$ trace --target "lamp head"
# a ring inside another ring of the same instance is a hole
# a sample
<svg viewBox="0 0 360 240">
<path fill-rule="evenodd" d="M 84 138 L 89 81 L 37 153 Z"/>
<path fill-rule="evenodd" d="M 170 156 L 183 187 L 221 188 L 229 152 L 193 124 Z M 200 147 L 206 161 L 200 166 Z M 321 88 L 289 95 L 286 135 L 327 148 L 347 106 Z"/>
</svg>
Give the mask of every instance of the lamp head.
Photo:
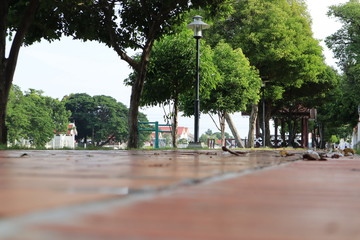
<svg viewBox="0 0 360 240">
<path fill-rule="evenodd" d="M 194 16 L 193 19 L 194 21 L 186 26 L 188 27 L 188 28 L 193 30 L 194 32 L 194 37 L 197 38 L 201 38 L 202 36 L 202 30 L 205 29 L 209 28 L 209 25 L 203 22 L 201 16 Z"/>
</svg>

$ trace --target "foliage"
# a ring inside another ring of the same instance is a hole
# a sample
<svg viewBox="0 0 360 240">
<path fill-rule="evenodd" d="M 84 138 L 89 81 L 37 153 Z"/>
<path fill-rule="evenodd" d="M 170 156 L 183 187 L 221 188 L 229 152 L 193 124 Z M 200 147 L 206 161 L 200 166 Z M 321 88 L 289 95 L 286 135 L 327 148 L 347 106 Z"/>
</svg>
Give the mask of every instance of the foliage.
<svg viewBox="0 0 360 240">
<path fill-rule="evenodd" d="M 63 132 L 67 131 L 68 121 L 70 114 L 70 112 L 66 110 L 63 103 L 56 99 L 42 95 L 42 91 L 31 89 L 23 94 L 19 87 L 15 86 L 11 90 L 8 105 L 8 112 L 6 120 L 8 128 L 9 142 L 14 144 L 22 138 L 30 140 L 33 145 L 37 147 L 42 147 L 53 138 L 55 132 Z"/>
<path fill-rule="evenodd" d="M 221 41 L 214 49 L 214 62 L 219 72 L 221 78 L 216 83 L 216 87 L 210 90 L 209 98 L 205 99 L 202 103 L 202 111 L 212 114 L 216 114 L 219 119 L 219 129 L 223 135 L 222 139 L 225 140 L 224 131 L 225 133 L 225 118 L 226 114 L 237 112 L 243 110 L 245 110 L 247 105 L 253 103 L 257 103 L 259 98 L 258 96 L 261 85 L 261 80 L 256 69 L 250 66 L 249 62 L 240 49 L 233 50 L 230 45 Z"/>
<path fill-rule="evenodd" d="M 255 66 L 259 71 L 262 80 L 271 81 L 267 85 L 267 99 L 275 100 L 282 98 L 287 86 L 300 87 L 306 82 L 316 81 L 319 74 L 323 71 L 324 67 L 323 59 L 319 42 L 312 37 L 310 18 L 307 12 L 305 3 L 301 0 L 292 1 L 282 0 L 278 1 L 264 0 L 251 0 L 236 2 L 234 6 L 236 11 L 226 20 L 215 24 L 213 28 L 207 34 L 213 35 L 212 40 L 212 44 L 214 45 L 226 36 L 225 41 L 230 44 L 233 48 L 241 48 L 250 61 L 251 65 Z"/>
<path fill-rule="evenodd" d="M 195 73 L 195 56 L 196 52 L 194 39 L 192 37 L 192 31 L 188 29 L 183 29 L 183 31 L 174 35 L 167 35 L 161 38 L 161 40 L 155 42 L 152 52 L 152 54 L 142 96 L 142 105 L 147 105 L 154 106 L 158 104 L 167 104 L 174 101 L 183 95 L 194 95 L 194 91 Z M 206 90 L 214 88 L 216 82 L 219 78 L 216 68 L 213 63 L 211 50 L 202 43 L 201 58 L 201 87 L 202 95 L 209 94 Z"/>
<path fill-rule="evenodd" d="M 359 62 L 360 58 L 360 31 L 359 27 L 360 19 L 360 4 L 358 0 L 350 0 L 349 2 L 333 6 L 330 7 L 329 15 L 337 18 L 342 23 L 342 27 L 336 32 L 328 37 L 326 40 L 328 47 L 332 49 L 336 57 L 339 61 L 338 63 L 343 72 L 343 78 L 340 86 L 341 96 L 338 100 L 339 104 L 338 105 L 342 112 L 342 114 L 337 116 L 342 120 L 343 125 L 349 124 L 350 128 L 356 125 L 358 117 L 357 107 L 360 102 L 359 92 L 360 90 L 360 66 Z"/>
<path fill-rule="evenodd" d="M 115 50 L 120 57 L 124 60 L 137 72 L 137 76 L 134 81 L 130 102 L 129 117 L 129 133 L 128 148 L 134 148 L 138 147 L 138 128 L 137 124 L 138 120 L 140 100 L 146 76 L 151 50 L 155 41 L 165 34 L 173 31 L 171 27 L 183 22 L 184 13 L 193 8 L 203 7 L 214 12 L 219 9 L 220 5 L 229 0 L 200 0 L 184 1 L 174 0 L 164 1 L 160 0 L 146 1 L 124 1 L 120 0 L 110 1 L 90 1 L 77 0 L 75 1 L 65 1 L 67 5 L 63 12 L 65 12 L 64 18 L 66 19 L 66 34 L 78 39 L 87 40 L 95 40 L 104 43 Z M 128 56 L 125 48 L 140 49 L 140 58 L 138 61 Z"/>
<path fill-rule="evenodd" d="M 342 4 L 331 6 L 328 15 L 336 18 L 342 23 L 342 27 L 336 32 L 328 37 L 326 40 L 328 47 L 332 49 L 336 57 L 339 61 L 340 67 L 345 71 L 349 68 L 356 66 L 359 61 L 360 43 L 359 29 L 358 27 L 360 23 L 360 5 L 359 0 L 350 0 L 349 2 Z"/>
<path fill-rule="evenodd" d="M 202 134 L 199 139 L 200 142 L 207 143 L 207 140 L 210 139 L 215 139 L 215 141 L 218 140 L 222 140 L 222 134 L 223 133 L 219 132 L 212 133 L 211 129 L 210 132 L 208 129 L 208 131 Z M 234 137 L 229 134 L 230 133 L 225 132 L 224 134 L 226 139 L 231 139 Z"/>
<path fill-rule="evenodd" d="M 183 27 L 182 31 L 176 34 L 163 36 L 160 40 L 155 42 L 153 49 L 141 99 L 141 104 L 153 106 L 156 105 L 168 105 L 173 107 L 167 117 L 171 118 L 174 128 L 177 129 L 177 120 L 179 108 L 183 110 L 187 107 L 190 109 L 190 112 L 185 110 L 187 115 L 194 115 L 193 104 L 195 91 L 196 51 L 195 42 L 192 36 L 194 32 Z M 210 91 L 215 85 L 219 77 L 217 70 L 212 60 L 213 53 L 209 47 L 205 45 L 204 41 L 201 41 L 201 68 L 200 72 L 201 76 L 201 80 L 200 89 L 202 98 L 208 98 Z M 137 72 L 133 72 L 125 82 L 132 86 L 137 76 Z M 184 105 L 184 99 L 188 99 L 191 103 L 189 107 Z M 176 135 L 173 139 L 173 146 L 176 147 Z M 177 132 L 174 130 L 173 135 Z"/>
<path fill-rule="evenodd" d="M 98 95 L 93 97 L 85 93 L 77 93 L 75 94 L 71 94 L 63 99 L 63 101 L 67 109 L 71 111 L 71 120 L 76 123 L 78 133 L 77 140 L 86 142 L 90 138 L 94 144 L 103 145 L 111 141 L 114 141 L 122 143 L 127 141 L 128 132 L 127 123 L 127 118 L 128 110 L 126 106 L 110 96 Z M 142 115 L 141 116 L 142 121 L 147 121 L 146 116 Z M 142 136 L 142 140 L 145 140 L 146 136 Z"/>
<path fill-rule="evenodd" d="M 43 39 L 52 40 L 60 38 L 64 25 L 62 22 L 64 14 L 58 12 L 62 5 L 65 1 L 56 0 L 52 1 L 28 0 L 1 0 L 0 3 L 0 97 L 0 143 L 6 144 L 7 140 L 7 129 L 5 120 L 9 95 L 21 46 L 25 45 L 29 45 L 36 41 Z M 10 43 L 7 49 L 8 40 Z"/>
<path fill-rule="evenodd" d="M 261 85 L 261 81 L 256 70 L 252 67 L 251 67 L 249 62 L 240 49 L 233 50 L 229 45 L 221 41 L 214 49 L 214 62 L 220 74 L 221 78 L 220 80 L 216 82 L 216 87 L 210 90 L 209 98 L 204 101 L 202 105 L 204 112 L 217 113 L 221 112 L 232 113 L 245 110 L 247 104 L 251 103 L 255 103 L 259 100 L 259 96 L 258 96 Z"/>
<path fill-rule="evenodd" d="M 214 47 L 222 38 L 235 49 L 241 48 L 251 64 L 257 68 L 264 84 L 263 93 L 266 108 L 264 113 L 259 115 L 265 117 L 265 127 L 262 131 L 266 133 L 266 145 L 270 145 L 269 119 L 280 110 L 296 106 L 309 107 L 303 104 L 311 104 L 316 97 L 323 96 L 326 92 L 324 86 L 329 79 L 321 79 L 327 74 L 327 70 L 319 41 L 313 38 L 311 28 L 311 20 L 306 8 L 305 0 L 281 0 L 277 1 L 269 0 L 249 0 L 234 2 L 234 11 L 227 19 L 215 23 L 213 27 L 206 34 L 211 35 L 210 41 Z M 252 111 L 252 120 L 259 119 L 257 111 Z M 249 136 L 254 134 L 251 124 Z M 312 95 L 307 89 L 314 90 Z M 262 111 L 260 105 L 258 109 Z"/>
<path fill-rule="evenodd" d="M 331 135 L 330 139 L 328 140 L 332 143 L 339 143 L 339 140 L 336 135 Z"/>
</svg>

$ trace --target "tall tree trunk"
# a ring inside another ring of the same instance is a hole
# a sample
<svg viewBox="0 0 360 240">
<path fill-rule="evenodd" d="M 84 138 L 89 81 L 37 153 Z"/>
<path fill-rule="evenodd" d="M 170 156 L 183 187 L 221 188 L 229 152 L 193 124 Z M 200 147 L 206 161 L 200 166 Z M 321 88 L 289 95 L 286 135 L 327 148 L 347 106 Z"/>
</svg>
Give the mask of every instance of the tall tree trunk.
<svg viewBox="0 0 360 240">
<path fill-rule="evenodd" d="M 173 118 L 172 135 L 172 143 L 174 148 L 177 148 L 177 136 L 178 120 L 178 98 L 175 98 L 174 101 L 174 114 Z"/>
<path fill-rule="evenodd" d="M 282 142 L 281 146 L 284 147 L 288 146 L 287 145 L 286 138 L 285 127 L 286 123 L 285 125 L 285 119 L 283 118 L 281 118 L 281 136 Z"/>
<path fill-rule="evenodd" d="M 274 141 L 274 147 L 276 148 L 280 147 L 278 145 L 278 119 L 276 116 L 274 119 L 275 130 L 274 134 L 275 132 Z"/>
<path fill-rule="evenodd" d="M 298 125 L 299 122 L 298 119 L 295 118 L 294 120 L 293 131 L 293 139 L 292 141 L 294 149 L 296 147 L 299 147 L 297 146 L 296 146 L 295 141 L 297 133 Z"/>
<path fill-rule="evenodd" d="M 320 143 L 320 147 L 321 149 L 325 149 L 326 142 L 325 141 L 324 132 L 325 126 L 324 128 L 324 123 L 320 123 L 319 126 Z"/>
<path fill-rule="evenodd" d="M 253 104 L 252 107 L 251 113 L 249 121 L 249 125 L 248 140 L 247 146 L 248 148 L 252 148 L 254 147 L 255 133 L 256 126 L 258 115 L 258 104 Z"/>
<path fill-rule="evenodd" d="M 220 126 L 221 138 L 222 146 L 226 146 L 225 135 L 225 112 L 219 112 L 218 114 Z"/>
<path fill-rule="evenodd" d="M 294 140 L 293 136 L 294 132 L 293 134 L 293 122 L 291 118 L 289 118 L 288 121 L 288 127 L 289 133 L 288 142 L 288 146 L 293 146 L 293 138 Z"/>
<path fill-rule="evenodd" d="M 149 62 L 150 54 L 151 49 L 153 45 L 153 40 L 149 40 L 146 45 L 143 51 L 139 67 L 136 69 L 138 74 L 137 78 L 132 86 L 132 90 L 130 102 L 129 115 L 128 121 L 129 127 L 129 131 L 128 148 L 132 149 L 138 147 L 139 136 L 138 127 L 138 116 L 139 112 L 140 100 L 143 89 L 146 76 L 147 68 Z"/>
<path fill-rule="evenodd" d="M 145 76 L 145 72 L 144 74 L 145 69 L 142 69 L 132 88 L 131 98 L 130 101 L 129 116 L 128 121 L 129 127 L 129 131 L 128 148 L 132 149 L 133 148 L 137 148 L 138 146 L 139 135 L 138 128 L 138 120 L 139 110 L 140 100 L 143 88 Z"/>
<path fill-rule="evenodd" d="M 5 123 L 6 111 L 7 99 L 8 97 L 6 93 L 6 83 L 7 81 L 5 77 L 5 72 L 7 60 L 5 55 L 6 49 L 6 38 L 8 7 L 8 0 L 2 0 L 0 3 L 0 144 L 7 144 L 7 132 Z"/>
<path fill-rule="evenodd" d="M 4 80 L 3 73 L 0 73 L 0 107 L 0 144 L 2 145 L 6 145 L 7 143 L 7 127 L 5 123 L 6 118 L 6 114 L 8 97 L 7 88 L 4 83 L 3 78 Z"/>
<path fill-rule="evenodd" d="M 0 144 L 7 144 L 7 128 L 5 123 L 7 106 L 8 98 L 14 75 L 17 63 L 19 52 L 23 42 L 26 34 L 32 22 L 39 4 L 39 0 L 31 0 L 27 7 L 13 40 L 11 46 L 8 59 L 5 55 L 6 49 L 6 40 L 7 20 L 9 5 L 9 0 L 1 0 L 0 3 L 0 96 Z"/>
<path fill-rule="evenodd" d="M 225 118 L 228 125 L 232 133 L 235 138 L 235 140 L 237 144 L 240 148 L 244 148 L 244 145 L 241 139 L 241 137 L 238 132 L 234 124 L 233 123 L 233 122 L 230 115 L 227 113 L 225 113 Z"/>
<path fill-rule="evenodd" d="M 265 146 L 270 147 L 271 147 L 271 141 L 270 143 L 271 138 L 270 129 L 270 122 L 272 109 L 272 105 L 270 101 L 268 101 L 265 106 L 266 106 L 265 117 L 265 137 Z"/>
</svg>

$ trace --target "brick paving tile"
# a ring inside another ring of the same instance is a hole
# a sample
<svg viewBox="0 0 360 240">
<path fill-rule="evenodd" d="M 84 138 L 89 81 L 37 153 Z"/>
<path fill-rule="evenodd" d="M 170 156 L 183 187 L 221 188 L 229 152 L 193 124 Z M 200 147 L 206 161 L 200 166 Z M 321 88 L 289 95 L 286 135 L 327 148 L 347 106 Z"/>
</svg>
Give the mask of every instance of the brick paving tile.
<svg viewBox="0 0 360 240">
<path fill-rule="evenodd" d="M 21 151 L 0 151 L 0 198 L 1 202 L 0 209 L 0 217 L 4 218 L 49 209 L 56 207 L 115 198 L 134 192 L 161 189 L 183 182 L 189 182 L 230 172 L 236 172 L 262 164 L 256 159 L 235 157 L 227 155 L 223 155 L 221 151 L 92 151 L 37 151 L 23 150 Z M 279 159 L 272 156 L 275 152 L 268 152 L 272 162 L 278 164 Z M 265 165 L 270 164 L 265 161 Z"/>
<path fill-rule="evenodd" d="M 190 184 L 165 191 L 131 195 L 117 199 L 97 200 L 98 205 L 73 205 L 55 210 L 45 210 L 36 214 L 10 217 L 0 221 L 0 239 L 9 240 L 60 240 L 64 239 L 89 240 L 96 239 L 165 240 L 210 240 L 214 239 L 275 240 L 360 240 L 360 159 L 356 157 L 324 161 L 300 161 L 248 173 L 231 175 L 223 179 L 210 179 L 199 184 Z M 212 158 L 213 163 L 202 156 L 198 166 L 189 164 L 186 173 L 204 164 L 203 172 L 213 172 L 215 168 L 205 168 L 213 164 L 219 169 L 223 166 L 217 157 Z M 233 164 L 233 168 L 224 173 L 240 171 L 244 169 L 239 167 L 233 158 L 224 158 Z M 257 155 L 254 161 L 273 161 L 271 156 Z M 159 167 L 161 177 L 168 176 L 163 172 L 171 169 Z M 165 164 L 165 162 L 148 163 L 144 163 L 148 168 L 150 164 Z M 199 176 L 195 172 L 192 177 Z M 248 162 L 247 165 L 257 166 Z"/>
</svg>

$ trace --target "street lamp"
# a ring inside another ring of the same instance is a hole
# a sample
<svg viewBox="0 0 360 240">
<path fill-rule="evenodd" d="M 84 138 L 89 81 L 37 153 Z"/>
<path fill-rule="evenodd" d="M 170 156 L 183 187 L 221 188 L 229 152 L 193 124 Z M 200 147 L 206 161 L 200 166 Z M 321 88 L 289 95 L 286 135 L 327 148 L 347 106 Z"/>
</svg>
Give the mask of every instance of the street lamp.
<svg viewBox="0 0 360 240">
<path fill-rule="evenodd" d="M 201 16 L 194 16 L 193 18 L 193 22 L 187 25 L 188 28 L 193 30 L 194 32 L 194 37 L 196 40 L 196 75 L 195 92 L 194 113 L 194 119 L 195 117 L 194 124 L 194 143 L 199 143 L 199 125 L 200 109 L 199 90 L 200 78 L 199 74 L 200 58 L 200 48 L 199 41 L 202 36 L 202 30 L 205 29 L 209 28 L 209 25 L 203 22 Z"/>
</svg>

